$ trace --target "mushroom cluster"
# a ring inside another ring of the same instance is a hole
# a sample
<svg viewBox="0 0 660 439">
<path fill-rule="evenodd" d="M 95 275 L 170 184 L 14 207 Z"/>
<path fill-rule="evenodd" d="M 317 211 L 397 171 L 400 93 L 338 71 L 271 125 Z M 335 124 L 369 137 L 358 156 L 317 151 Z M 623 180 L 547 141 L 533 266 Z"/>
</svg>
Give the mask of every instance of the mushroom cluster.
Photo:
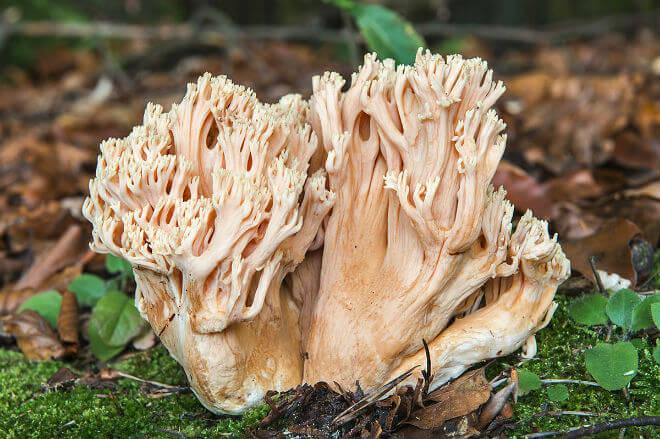
<svg viewBox="0 0 660 439">
<path fill-rule="evenodd" d="M 482 60 L 419 52 L 414 66 L 398 66 L 369 54 L 345 92 L 343 79 L 335 72 L 314 78 L 310 103 L 292 94 L 271 105 L 260 103 L 252 92 L 222 77 L 203 76 L 167 114 L 157 104 L 147 106 L 143 123 L 126 138 L 105 140 L 83 212 L 94 226 L 92 249 L 125 257 L 133 266 L 137 283 L 136 304 L 174 358 L 183 366 L 195 394 L 206 407 L 217 413 L 239 413 L 258 402 L 268 390 L 284 390 L 304 382 L 328 381 L 349 387 L 357 381 L 368 390 L 425 361 L 422 339 L 428 341 L 433 367 L 432 388 L 438 387 L 479 361 L 511 353 L 524 345 L 525 355 L 535 355 L 534 333 L 548 323 L 554 310 L 553 298 L 558 284 L 568 276 L 570 265 L 545 223 L 526 213 L 512 230 L 513 208 L 502 189 L 495 190 L 490 183 L 506 144 L 505 126 L 491 107 L 505 90 Z"/>
</svg>

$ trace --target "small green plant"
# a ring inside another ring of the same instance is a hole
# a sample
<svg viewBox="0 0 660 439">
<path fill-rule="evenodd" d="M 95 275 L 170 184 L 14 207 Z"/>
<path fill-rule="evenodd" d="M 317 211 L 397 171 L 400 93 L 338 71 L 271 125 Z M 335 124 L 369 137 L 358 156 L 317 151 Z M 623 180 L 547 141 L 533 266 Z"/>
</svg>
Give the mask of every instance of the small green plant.
<svg viewBox="0 0 660 439">
<path fill-rule="evenodd" d="M 84 273 L 74 278 L 68 286 L 68 290 L 75 294 L 78 303 L 81 307 L 92 308 L 92 314 L 89 322 L 88 333 L 91 349 L 95 356 L 101 360 L 106 361 L 112 358 L 124 350 L 127 344 L 144 330 L 145 325 L 133 303 L 133 299 L 123 292 L 133 277 L 131 265 L 127 261 L 109 254 L 106 258 L 106 270 L 115 276 L 108 280 L 92 274 Z M 62 297 L 57 290 L 49 290 L 34 295 L 21 305 L 17 312 L 25 310 L 33 310 L 40 314 L 54 329 L 57 325 L 57 320 L 61 309 Z"/>
<path fill-rule="evenodd" d="M 517 369 L 518 375 L 518 395 L 523 396 L 531 392 L 536 391 L 542 388 L 544 384 L 544 381 L 540 379 L 540 377 L 534 373 L 526 369 Z M 569 396 L 569 391 L 566 385 L 562 384 L 549 384 L 546 389 L 547 399 L 553 402 L 561 402 L 567 400 Z M 548 384 L 554 381 L 549 380 Z"/>
<path fill-rule="evenodd" d="M 555 402 L 561 402 L 569 399 L 569 391 L 567 386 L 563 384 L 552 385 L 547 387 L 546 392 L 549 400 Z"/>
<path fill-rule="evenodd" d="M 364 4 L 350 0 L 329 0 L 336 6 L 350 14 L 354 19 L 369 49 L 376 52 L 382 58 L 391 58 L 400 64 L 413 64 L 418 47 L 426 47 L 423 39 L 415 30 L 411 24 L 395 12 L 383 6 L 376 4 Z"/>
<path fill-rule="evenodd" d="M 620 333 L 613 331 L 611 326 L 609 332 L 620 340 L 614 343 L 600 343 L 585 352 L 585 362 L 587 370 L 600 386 L 608 390 L 618 390 L 627 386 L 637 373 L 638 363 L 638 350 L 645 345 L 644 339 L 629 339 L 637 332 L 656 326 L 660 323 L 660 293 L 656 293 L 643 298 L 635 292 L 629 289 L 622 289 L 617 291 L 608 298 L 599 294 L 586 295 L 573 301 L 569 307 L 569 314 L 576 322 L 586 326 L 609 325 L 623 329 Z M 656 362 L 660 363 L 660 349 L 657 345 L 652 353 Z"/>
<path fill-rule="evenodd" d="M 98 302 L 94 308 L 89 323 L 89 337 L 91 349 L 95 356 L 101 360 L 106 361 L 120 353 L 130 341 L 140 334 L 144 327 L 144 323 L 133 303 L 132 299 L 122 292 L 113 290 L 107 292 Z"/>
<path fill-rule="evenodd" d="M 25 310 L 32 310 L 40 314 L 54 329 L 57 325 L 57 320 L 61 309 L 62 297 L 58 291 L 54 290 L 48 290 L 34 295 L 21 304 L 17 311 L 19 313 Z"/>
<path fill-rule="evenodd" d="M 542 385 L 540 378 L 535 374 L 525 369 L 518 369 L 518 394 L 522 396 L 532 391 L 540 389 Z"/>
<path fill-rule="evenodd" d="M 589 326 L 598 325 L 604 325 L 608 323 L 608 317 L 606 311 L 608 300 L 603 295 L 597 294 L 590 294 L 576 300 L 569 305 L 568 311 L 571 318 L 578 323 Z"/>
<path fill-rule="evenodd" d="M 599 385 L 607 390 L 613 391 L 626 387 L 637 373 L 638 365 L 638 354 L 637 350 L 632 343 L 623 341 L 612 344 L 608 343 L 599 343 L 594 347 L 585 352 L 585 359 L 587 371 L 591 374 Z"/>
<path fill-rule="evenodd" d="M 84 273 L 75 278 L 68 286 L 69 291 L 75 294 L 78 304 L 85 307 L 93 307 L 98 301 L 108 290 L 108 283 L 101 278 L 95 275 Z"/>
</svg>

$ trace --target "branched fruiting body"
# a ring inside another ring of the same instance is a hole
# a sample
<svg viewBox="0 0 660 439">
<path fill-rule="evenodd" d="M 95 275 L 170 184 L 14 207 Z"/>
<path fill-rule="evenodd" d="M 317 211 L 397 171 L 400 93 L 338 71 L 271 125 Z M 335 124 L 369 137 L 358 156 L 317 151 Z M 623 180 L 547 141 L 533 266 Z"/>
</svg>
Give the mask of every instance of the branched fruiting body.
<svg viewBox="0 0 660 439">
<path fill-rule="evenodd" d="M 169 113 L 150 103 L 142 124 L 124 139 L 110 139 L 102 144 L 96 177 L 91 183 L 83 214 L 94 224 L 93 249 L 125 257 L 133 265 L 137 283 L 136 304 L 172 355 L 181 363 L 198 398 L 211 411 L 237 414 L 259 401 L 267 390 L 284 390 L 305 381 L 323 380 L 351 387 L 357 379 L 365 389 L 375 388 L 413 366 L 426 364 L 422 340 L 429 342 L 435 388 L 481 360 L 505 355 L 525 346 L 527 356 L 535 353 L 534 335 L 552 317 L 555 289 L 569 273 L 569 264 L 546 224 L 526 213 L 513 230 L 513 206 L 490 183 L 506 145 L 505 126 L 491 107 L 505 90 L 482 60 L 419 53 L 414 66 L 403 67 L 369 54 L 346 92 L 343 79 L 333 72 L 314 78 L 314 93 L 309 104 L 297 96 L 286 96 L 276 105 L 261 104 L 252 92 L 221 77 L 202 76 Z M 310 162 L 325 164 L 311 173 Z"/>
</svg>

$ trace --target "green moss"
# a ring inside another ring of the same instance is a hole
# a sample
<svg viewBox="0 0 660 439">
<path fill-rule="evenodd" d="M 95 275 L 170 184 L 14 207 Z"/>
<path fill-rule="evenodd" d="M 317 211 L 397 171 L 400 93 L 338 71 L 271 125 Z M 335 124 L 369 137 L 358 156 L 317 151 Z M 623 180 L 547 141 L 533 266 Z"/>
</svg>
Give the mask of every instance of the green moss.
<svg viewBox="0 0 660 439">
<path fill-rule="evenodd" d="M 240 437 L 247 426 L 253 425 L 266 414 L 266 406 L 261 406 L 238 418 L 213 416 L 202 407 L 192 394 L 175 395 L 156 399 L 149 398 L 140 388 L 140 383 L 125 379 L 119 380 L 117 388 L 112 390 L 93 390 L 80 385 L 70 391 L 44 392 L 41 388 L 48 378 L 64 364 L 60 362 L 34 362 L 26 360 L 20 353 L 0 350 L 0 437 L 15 438 L 69 437 L 74 438 L 101 437 L 139 438 L 196 437 Z M 568 383 L 569 398 L 561 402 L 551 402 L 543 388 L 522 396 L 514 407 L 514 430 L 506 433 L 507 437 L 523 437 L 528 432 L 565 430 L 586 424 L 636 416 L 660 414 L 660 366 L 653 361 L 652 349 L 647 340 L 641 339 L 639 374 L 632 381 L 627 399 L 623 392 L 609 392 L 600 388 Z M 543 378 L 560 378 L 592 381 L 584 366 L 584 351 L 605 338 L 604 331 L 578 325 L 571 321 L 566 312 L 568 300 L 560 297 L 560 305 L 550 326 L 537 335 L 539 355 L 522 366 Z M 162 346 L 145 352 L 138 353 L 111 366 L 137 377 L 181 386 L 187 382 L 183 371 Z M 518 355 L 511 355 L 489 367 L 489 374 L 518 363 Z M 564 410 L 596 413 L 596 417 L 553 416 L 546 413 Z M 639 437 L 640 432 L 650 437 L 660 437 L 660 432 L 649 427 L 644 429 L 628 429 L 627 437 Z M 602 437 L 618 437 L 616 432 Z M 615 331 L 613 338 L 622 335 Z"/>
<path fill-rule="evenodd" d="M 47 438 L 56 436 L 66 438 L 119 437 L 123 438 L 212 437 L 239 437 L 246 427 L 255 423 L 265 415 L 266 409 L 262 406 L 252 410 L 241 418 L 213 416 L 201 406 L 192 394 L 175 395 L 156 399 L 150 398 L 141 391 L 139 382 L 120 378 L 117 388 L 112 390 L 94 390 L 80 385 L 69 391 L 43 391 L 42 387 L 46 380 L 64 364 L 60 362 L 34 362 L 26 360 L 20 353 L 0 350 L 0 438 Z M 114 365 L 118 369 L 142 378 L 173 384 L 182 384 L 186 383 L 184 373 L 163 348 L 159 347 L 149 352 L 141 353 Z"/>
<path fill-rule="evenodd" d="M 577 384 L 569 384 L 569 398 L 561 402 L 550 402 L 544 389 L 532 392 L 520 398 L 514 407 L 515 437 L 524 437 L 525 433 L 541 431 L 565 431 L 573 427 L 616 419 L 647 415 L 660 415 L 660 365 L 656 364 L 652 357 L 652 350 L 644 339 L 644 347 L 639 350 L 639 374 L 632 380 L 627 398 L 623 391 L 610 392 L 601 388 Z M 567 298 L 559 298 L 560 305 L 550 325 L 537 335 L 538 349 L 537 357 L 525 363 L 525 368 L 539 375 L 542 379 L 557 378 L 594 381 L 585 369 L 584 351 L 605 339 L 606 335 L 596 330 L 578 325 L 568 318 L 566 310 L 568 302 Z M 660 437 L 660 430 L 649 427 L 640 429 L 629 429 L 626 437 L 640 437 L 633 434 L 644 432 L 650 437 Z M 596 414 L 598 416 L 582 417 L 573 415 L 553 416 L 543 412 L 582 411 Z M 499 369 L 508 364 L 515 364 L 517 357 L 511 356 L 499 362 Z M 603 435 L 602 437 L 617 437 L 618 432 Z"/>
</svg>

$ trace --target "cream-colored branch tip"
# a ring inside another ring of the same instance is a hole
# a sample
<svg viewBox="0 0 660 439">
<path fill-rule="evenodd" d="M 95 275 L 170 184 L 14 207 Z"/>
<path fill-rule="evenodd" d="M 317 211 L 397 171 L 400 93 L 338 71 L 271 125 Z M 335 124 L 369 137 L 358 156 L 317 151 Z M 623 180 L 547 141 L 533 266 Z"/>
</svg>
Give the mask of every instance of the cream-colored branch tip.
<svg viewBox="0 0 660 439">
<path fill-rule="evenodd" d="M 336 193 L 335 205 L 326 223 L 319 292 L 313 296 L 304 345 L 306 355 L 304 379 L 309 382 L 323 380 L 351 387 L 358 379 L 364 388 L 375 388 L 411 366 L 425 364 L 422 339 L 430 344 L 435 388 L 481 360 L 511 353 L 524 345 L 529 356 L 534 354 L 533 334 L 548 323 L 554 309 L 552 300 L 557 287 L 569 274 L 569 263 L 555 239 L 548 236 L 547 225 L 526 214 L 513 232 L 512 219 L 513 208 L 502 189 L 494 190 L 490 183 L 506 145 L 505 125 L 492 107 L 505 90 L 503 83 L 494 81 L 485 61 L 452 56 L 446 58 L 420 51 L 413 66 L 395 66 L 391 59 L 382 61 L 369 54 L 346 91 L 342 91 L 345 81 L 335 72 L 314 78 L 310 120 L 327 154 L 326 166 L 330 188 Z"/>
<path fill-rule="evenodd" d="M 281 284 L 285 275 L 292 271 L 312 244 L 318 246 L 320 225 L 334 202 L 334 194 L 326 190 L 325 175 L 322 170 L 308 177 L 309 162 L 317 147 L 317 136 L 305 122 L 309 105 L 298 96 L 286 96 L 276 105 L 261 104 L 251 90 L 235 85 L 229 79 L 206 74 L 190 85 L 182 101 L 165 114 L 159 105 L 148 104 L 142 125 L 134 128 L 128 137 L 103 141 L 95 178 L 90 182 L 90 195 L 84 206 L 84 215 L 93 225 L 93 250 L 125 257 L 133 266 L 137 282 L 136 305 L 172 354 L 182 365 L 199 400 L 213 412 L 237 413 L 259 401 L 267 390 L 285 390 L 300 383 L 303 375 L 299 321 L 302 304 Z"/>
</svg>

